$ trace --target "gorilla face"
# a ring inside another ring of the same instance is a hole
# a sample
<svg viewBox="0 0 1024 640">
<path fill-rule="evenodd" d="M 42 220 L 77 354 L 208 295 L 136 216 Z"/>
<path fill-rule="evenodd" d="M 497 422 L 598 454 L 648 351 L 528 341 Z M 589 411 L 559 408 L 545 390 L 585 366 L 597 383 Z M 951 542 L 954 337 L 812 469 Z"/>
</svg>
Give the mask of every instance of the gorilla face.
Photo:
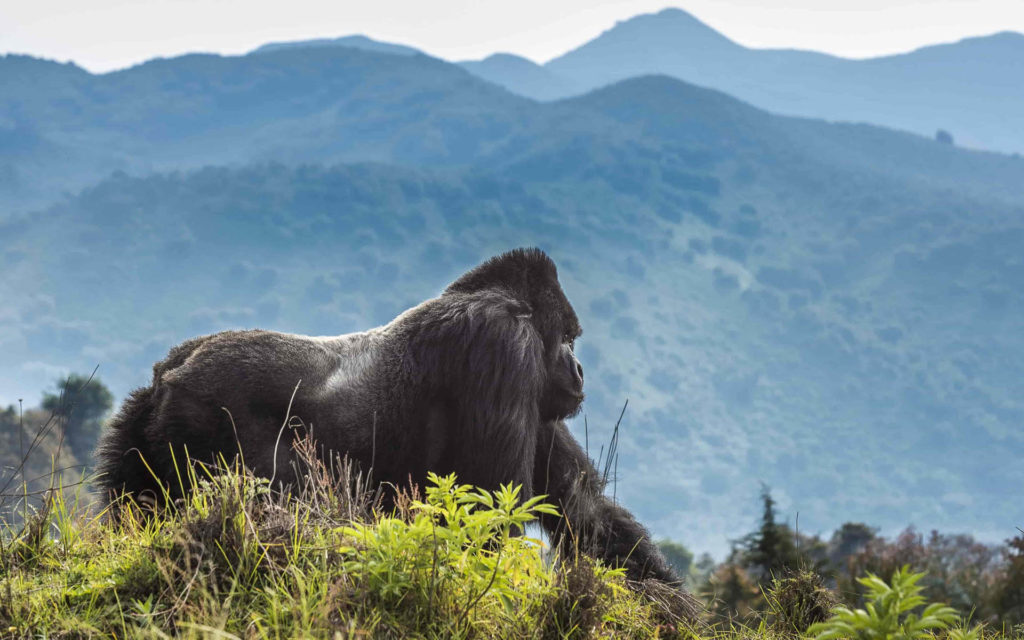
<svg viewBox="0 0 1024 640">
<path fill-rule="evenodd" d="M 540 403 L 540 415 L 543 420 L 558 420 L 574 416 L 579 412 L 584 398 L 583 387 L 583 369 L 574 353 L 575 340 L 583 333 L 578 318 L 557 279 L 557 274 L 553 272 L 546 275 L 542 286 L 533 283 L 534 294 L 531 303 L 535 311 L 534 317 L 535 327 L 543 337 L 547 375 L 547 379 Z"/>
<path fill-rule="evenodd" d="M 468 293 L 489 290 L 499 291 L 515 300 L 516 305 L 512 313 L 518 317 L 527 318 L 543 343 L 545 376 L 539 404 L 540 417 L 545 421 L 557 420 L 573 416 L 579 411 L 583 400 L 583 369 L 573 353 L 574 342 L 582 333 L 578 317 L 560 285 L 555 264 L 536 250 L 512 252 L 486 262 L 462 276 L 445 290 L 449 293 Z"/>
<path fill-rule="evenodd" d="M 534 305 L 539 312 L 535 317 L 538 329 L 545 338 L 544 342 L 547 358 L 548 380 L 541 401 L 541 419 L 546 420 L 561 420 L 578 414 L 583 403 L 583 367 L 573 351 L 576 341 L 583 333 L 580 324 L 580 320 L 558 282 L 557 274 L 550 273 L 541 291 L 535 294 Z"/>
<path fill-rule="evenodd" d="M 583 387 L 583 368 L 574 355 L 573 347 L 575 338 L 565 340 L 556 347 L 555 354 L 549 373 L 548 384 L 541 402 L 541 418 L 545 420 L 554 420 L 568 418 L 579 412 L 584 398 Z"/>
</svg>

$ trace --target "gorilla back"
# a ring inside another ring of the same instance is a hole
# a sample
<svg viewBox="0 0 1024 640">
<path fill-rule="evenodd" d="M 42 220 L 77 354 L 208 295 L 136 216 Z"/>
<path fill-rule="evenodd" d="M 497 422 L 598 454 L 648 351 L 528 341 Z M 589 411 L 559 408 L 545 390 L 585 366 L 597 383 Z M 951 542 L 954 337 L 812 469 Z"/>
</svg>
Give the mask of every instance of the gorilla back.
<svg viewBox="0 0 1024 640">
<path fill-rule="evenodd" d="M 185 341 L 154 366 L 151 386 L 134 391 L 102 435 L 98 451 L 100 482 L 110 496 L 160 501 L 166 489 L 173 500 L 190 488 L 180 484 L 174 461 L 232 459 L 240 453 L 247 467 L 282 488 L 298 484 L 291 443 L 297 431 L 281 425 L 294 416 L 326 451 L 346 455 L 373 472 L 373 479 L 400 486 L 425 480 L 427 472 L 456 473 L 460 481 L 489 489 L 511 482 L 521 485 L 524 498 L 542 492 L 561 506 L 563 518 L 545 517 L 542 523 L 558 540 L 569 530 L 578 546 L 614 564 L 624 564 L 633 578 L 676 579 L 642 527 L 626 511 L 606 498 L 596 470 L 561 420 L 578 412 L 583 399 L 583 371 L 572 350 L 581 331 L 577 317 L 561 289 L 554 263 L 538 249 L 518 249 L 493 258 L 454 281 L 439 297 L 424 302 L 377 329 L 334 337 L 310 337 L 257 330 L 225 332 Z"/>
</svg>

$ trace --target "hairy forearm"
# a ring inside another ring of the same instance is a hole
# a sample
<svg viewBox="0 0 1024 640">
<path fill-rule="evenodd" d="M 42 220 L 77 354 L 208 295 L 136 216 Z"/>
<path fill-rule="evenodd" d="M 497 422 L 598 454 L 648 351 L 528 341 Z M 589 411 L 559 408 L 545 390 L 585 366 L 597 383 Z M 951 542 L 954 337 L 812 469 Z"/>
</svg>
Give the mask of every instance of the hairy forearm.
<svg viewBox="0 0 1024 640">
<path fill-rule="evenodd" d="M 561 509 L 562 517 L 547 517 L 541 522 L 564 552 L 577 550 L 602 560 L 611 566 L 623 566 L 632 580 L 654 578 L 673 584 L 678 578 L 669 566 L 643 526 L 625 509 L 603 494 L 604 483 L 583 450 L 572 437 L 564 423 L 545 424 L 538 445 L 538 457 L 534 482 L 537 492 L 546 494 Z"/>
</svg>

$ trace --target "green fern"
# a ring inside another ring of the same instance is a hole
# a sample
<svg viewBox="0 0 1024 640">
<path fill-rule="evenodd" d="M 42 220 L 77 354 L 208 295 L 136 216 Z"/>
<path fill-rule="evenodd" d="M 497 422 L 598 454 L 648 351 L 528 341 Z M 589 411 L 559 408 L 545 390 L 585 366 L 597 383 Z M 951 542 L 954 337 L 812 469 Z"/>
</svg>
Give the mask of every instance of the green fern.
<svg viewBox="0 0 1024 640">
<path fill-rule="evenodd" d="M 959 621 L 958 613 L 949 606 L 937 603 L 929 604 L 919 614 L 912 611 L 924 605 L 926 600 L 920 595 L 923 588 L 916 583 L 926 574 L 913 572 L 906 565 L 894 572 L 890 584 L 871 573 L 857 581 L 867 588 L 869 599 L 864 609 L 852 609 L 842 606 L 832 609 L 833 616 L 829 620 L 812 625 L 807 631 L 817 640 L 853 639 L 858 640 L 920 640 L 931 637 L 933 631 L 946 630 Z M 949 635 L 960 640 L 977 640 L 978 630 L 953 629 Z"/>
</svg>

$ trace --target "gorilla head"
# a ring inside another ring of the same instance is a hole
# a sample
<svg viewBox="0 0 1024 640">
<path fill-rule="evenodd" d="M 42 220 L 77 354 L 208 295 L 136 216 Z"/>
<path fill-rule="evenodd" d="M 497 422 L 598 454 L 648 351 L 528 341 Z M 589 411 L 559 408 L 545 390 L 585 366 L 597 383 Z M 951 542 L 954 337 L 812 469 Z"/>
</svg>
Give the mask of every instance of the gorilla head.
<svg viewBox="0 0 1024 640">
<path fill-rule="evenodd" d="M 517 318 L 528 320 L 543 344 L 545 381 L 541 385 L 544 390 L 539 407 L 541 420 L 552 420 L 568 418 L 579 412 L 583 401 L 583 368 L 574 355 L 574 344 L 582 332 L 577 316 L 559 284 L 556 267 L 548 257 L 538 250 L 518 250 L 493 258 L 462 276 L 445 290 L 445 294 L 466 294 L 492 289 L 503 290 L 520 303 L 510 310 Z"/>
<path fill-rule="evenodd" d="M 604 496 L 600 477 L 562 420 L 578 412 L 583 400 L 583 371 L 572 350 L 581 330 L 579 320 L 561 288 L 554 263 L 539 249 L 519 249 L 497 256 L 458 278 L 438 297 L 416 306 L 381 328 L 333 337 L 311 337 L 257 330 L 224 332 L 187 341 L 154 366 L 151 385 L 134 391 L 103 433 L 97 454 L 102 485 L 111 495 L 179 497 L 182 490 L 174 464 L 188 456 L 203 462 L 240 453 L 246 465 L 281 488 L 297 483 L 289 430 L 281 428 L 283 421 L 298 416 L 325 451 L 346 454 L 377 480 L 400 486 L 425 480 L 428 471 L 457 474 L 460 481 L 491 490 L 506 482 L 521 485 L 524 499 L 541 492 L 562 507 L 563 517 L 545 516 L 541 523 L 559 540 L 570 530 L 578 547 L 613 564 L 624 564 L 632 578 L 676 579 L 644 529 L 625 510 Z"/>
</svg>

